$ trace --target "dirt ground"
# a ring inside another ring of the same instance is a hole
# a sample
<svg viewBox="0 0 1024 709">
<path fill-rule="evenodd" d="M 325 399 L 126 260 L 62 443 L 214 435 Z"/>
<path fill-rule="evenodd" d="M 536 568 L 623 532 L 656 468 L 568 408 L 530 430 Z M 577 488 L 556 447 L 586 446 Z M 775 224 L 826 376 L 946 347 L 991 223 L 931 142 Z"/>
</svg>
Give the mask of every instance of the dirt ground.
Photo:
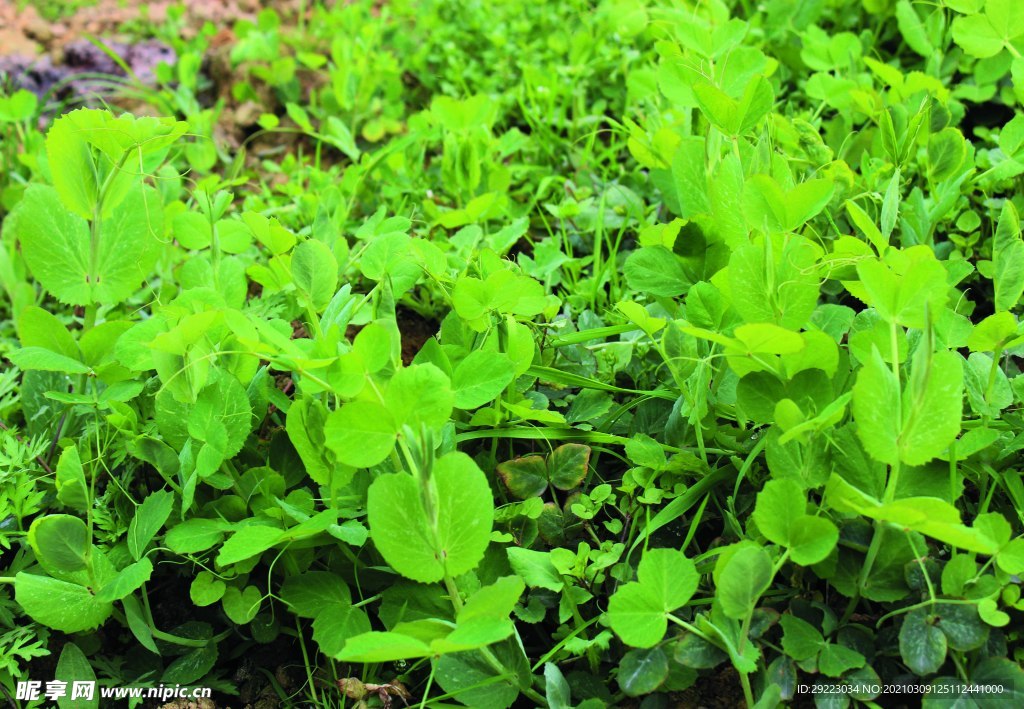
<svg viewBox="0 0 1024 709">
<path fill-rule="evenodd" d="M 116 38 L 125 24 L 146 20 L 159 24 L 166 20 L 168 8 L 178 4 L 177 0 L 149 0 L 145 3 L 134 0 L 100 0 L 96 4 L 78 9 L 68 17 L 52 22 L 41 15 L 35 6 L 23 0 L 0 0 L 0 55 L 10 56 L 14 55 L 30 57 L 50 54 L 55 64 L 60 63 L 60 51 L 67 44 L 91 35 Z M 187 21 L 185 33 L 194 32 L 208 20 L 222 28 L 240 19 L 252 19 L 261 7 L 260 0 L 184 0 Z"/>
</svg>

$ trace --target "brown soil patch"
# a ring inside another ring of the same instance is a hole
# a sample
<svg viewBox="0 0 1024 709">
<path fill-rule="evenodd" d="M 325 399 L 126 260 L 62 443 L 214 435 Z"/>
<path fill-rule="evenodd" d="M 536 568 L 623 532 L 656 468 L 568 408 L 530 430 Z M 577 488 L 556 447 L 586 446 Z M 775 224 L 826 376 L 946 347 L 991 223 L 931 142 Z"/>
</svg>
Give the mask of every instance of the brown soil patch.
<svg viewBox="0 0 1024 709">
<path fill-rule="evenodd" d="M 167 18 L 167 10 L 179 2 L 168 0 L 152 0 L 145 2 L 122 2 L 118 0 L 100 0 L 93 5 L 80 8 L 67 18 L 54 22 L 47 21 L 32 5 L 14 0 L 0 0 L 0 55 L 37 56 L 59 50 L 69 43 L 89 35 L 107 37 L 119 34 L 126 24 L 144 21 L 161 25 Z M 242 19 L 253 19 L 261 6 L 260 0 L 183 0 L 186 7 L 184 37 L 191 37 L 207 20 L 221 27 Z"/>
</svg>

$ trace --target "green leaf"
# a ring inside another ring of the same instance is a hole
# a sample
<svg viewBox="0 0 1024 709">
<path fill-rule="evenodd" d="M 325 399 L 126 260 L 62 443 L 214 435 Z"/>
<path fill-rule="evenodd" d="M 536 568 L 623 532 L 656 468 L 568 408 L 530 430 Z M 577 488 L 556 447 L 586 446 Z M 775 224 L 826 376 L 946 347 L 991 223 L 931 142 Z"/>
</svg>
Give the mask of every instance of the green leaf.
<svg viewBox="0 0 1024 709">
<path fill-rule="evenodd" d="M 627 696 L 636 697 L 652 693 L 660 687 L 668 677 L 669 670 L 668 659 L 664 651 L 659 647 L 651 649 L 637 649 L 631 650 L 624 654 L 618 668 L 617 679 L 619 686 Z"/>
<path fill-rule="evenodd" d="M 626 260 L 623 271 L 629 287 L 637 291 L 659 297 L 675 297 L 683 294 L 691 283 L 679 258 L 670 250 L 662 246 L 650 246 L 634 250 Z"/>
<path fill-rule="evenodd" d="M 96 593 L 96 600 L 103 602 L 110 602 L 122 599 L 137 590 L 150 579 L 153 569 L 152 563 L 147 557 L 125 567 L 112 579 L 103 585 Z"/>
<path fill-rule="evenodd" d="M 164 388 L 156 396 L 155 419 L 159 430 L 170 445 L 182 447 L 189 439 L 205 442 L 220 439 L 216 452 L 225 460 L 241 451 L 252 426 L 252 409 L 245 389 L 235 376 L 225 369 L 215 370 L 211 381 L 199 391 L 194 403 L 177 400 L 170 388 Z"/>
<path fill-rule="evenodd" d="M 37 347 L 42 348 L 74 360 L 81 360 L 81 353 L 77 344 L 71 334 L 60 321 L 51 313 L 34 305 L 23 308 L 17 320 L 17 329 L 20 340 L 23 347 Z"/>
<path fill-rule="evenodd" d="M 940 182 L 954 176 L 964 163 L 967 157 L 967 143 L 962 133 L 957 128 L 947 127 L 929 137 L 927 152 L 928 162 L 928 175 L 932 182 Z"/>
<path fill-rule="evenodd" d="M 90 147 L 77 122 L 91 113 L 75 111 L 55 120 L 46 137 L 46 149 L 48 154 L 55 190 L 64 206 L 73 213 L 84 219 L 93 216 L 93 210 L 99 199 L 99 186 L 97 182 L 97 175 Z"/>
<path fill-rule="evenodd" d="M 1002 346 L 1016 335 L 1017 321 L 1013 314 L 1003 311 L 988 316 L 974 327 L 967 341 L 968 346 L 972 352 L 992 352 L 1003 347 Z"/>
<path fill-rule="evenodd" d="M 492 656 L 497 659 L 497 664 L 478 651 L 461 652 L 442 656 L 434 665 L 435 676 L 442 689 L 456 696 L 460 702 L 468 706 L 505 709 L 514 703 L 525 681 L 530 677 L 529 665 L 516 638 L 511 638 L 488 649 Z"/>
<path fill-rule="evenodd" d="M 901 425 L 899 381 L 875 349 L 859 371 L 853 389 L 852 413 L 857 424 L 858 436 L 865 449 L 874 459 L 893 465 L 899 461 L 899 440 Z"/>
<path fill-rule="evenodd" d="M 441 429 L 450 419 L 456 398 L 446 375 L 438 368 L 431 364 L 415 364 L 397 370 L 389 383 L 385 396 L 386 405 L 398 423 L 410 425 L 417 431 L 421 425 L 435 429 Z"/>
<path fill-rule="evenodd" d="M 9 360 L 21 369 L 27 371 L 31 370 L 57 372 L 72 374 L 85 374 L 92 371 L 90 367 L 79 360 L 39 347 L 31 346 L 14 350 L 6 355 Z"/>
<path fill-rule="evenodd" d="M 654 598 L 658 600 L 665 613 L 671 612 L 686 604 L 696 590 L 699 579 L 694 562 L 687 558 L 683 552 L 671 549 L 650 549 L 644 555 L 638 567 L 638 581 L 652 592 Z"/>
<path fill-rule="evenodd" d="M 707 177 L 707 158 L 706 139 L 702 136 L 687 136 L 681 140 L 672 161 L 672 173 L 675 184 L 681 217 L 688 219 L 698 214 L 709 213 L 711 209 Z"/>
<path fill-rule="evenodd" d="M 63 450 L 58 461 L 56 469 L 56 481 L 57 497 L 60 503 L 84 513 L 89 507 L 89 490 L 84 469 L 82 465 L 79 453 L 76 445 L 71 445 Z"/>
<path fill-rule="evenodd" d="M 353 351 L 357 353 L 366 372 L 375 373 L 387 366 L 392 359 L 392 336 L 390 328 L 386 323 L 374 321 L 368 324 L 360 330 L 353 341 Z"/>
<path fill-rule="evenodd" d="M 653 470 L 663 470 L 667 464 L 667 460 L 664 449 L 656 440 L 644 433 L 638 433 L 630 438 L 625 444 L 625 451 L 628 458 L 635 465 L 647 467 Z"/>
<path fill-rule="evenodd" d="M 242 526 L 224 543 L 217 557 L 217 564 L 222 567 L 243 561 L 261 553 L 281 542 L 285 536 L 285 532 L 277 527 L 258 524 Z"/>
<path fill-rule="evenodd" d="M 822 561 L 835 546 L 838 540 L 838 530 L 832 522 L 827 519 L 806 514 L 806 493 L 794 479 L 769 480 L 758 495 L 753 517 L 758 527 L 768 540 L 790 548 L 793 562 L 803 565 L 810 565 Z"/>
<path fill-rule="evenodd" d="M 88 568 L 91 541 L 86 524 L 79 518 L 62 514 L 36 517 L 29 529 L 28 540 L 40 564 L 51 573 L 70 573 L 84 570 Z"/>
<path fill-rule="evenodd" d="M 654 591 L 637 582 L 622 585 L 609 599 L 608 612 L 608 619 L 612 628 L 626 644 L 636 647 L 653 647 L 663 638 L 667 627 L 665 612 L 659 603 Z"/>
<path fill-rule="evenodd" d="M 349 638 L 336 658 L 344 662 L 376 663 L 427 657 L 431 654 L 430 646 L 416 638 L 394 632 L 369 631 Z"/>
<path fill-rule="evenodd" d="M 0 97 L 0 122 L 12 123 L 29 121 L 37 113 L 39 100 L 34 93 L 25 89 L 18 89 L 8 96 Z"/>
<path fill-rule="evenodd" d="M 457 452 L 447 454 L 436 461 L 429 479 L 421 481 L 405 473 L 381 475 L 369 488 L 367 507 L 372 539 L 384 558 L 396 571 L 413 580 L 428 583 L 439 581 L 447 575 L 456 576 L 471 570 L 479 563 L 489 542 L 494 511 L 491 491 L 485 475 L 467 455 Z"/>
<path fill-rule="evenodd" d="M 564 581 L 551 561 L 549 553 L 531 550 L 519 547 L 507 547 L 507 554 L 510 565 L 517 575 L 521 577 L 530 588 L 544 588 L 559 593 L 564 587 Z"/>
<path fill-rule="evenodd" d="M 128 595 L 121 602 L 124 609 L 126 623 L 133 634 L 140 644 L 155 655 L 159 655 L 160 651 L 153 638 L 152 629 L 139 601 L 134 595 Z"/>
<path fill-rule="evenodd" d="M 169 518 L 174 502 L 174 496 L 171 492 L 160 490 L 149 495 L 143 503 L 137 508 L 128 530 L 127 542 L 129 550 L 135 560 L 139 560 L 145 552 L 146 547 Z"/>
<path fill-rule="evenodd" d="M 547 462 L 548 476 L 552 484 L 557 488 L 564 491 L 572 490 L 581 484 L 588 473 L 591 450 L 590 446 L 576 443 L 567 443 L 559 446 L 552 451 Z"/>
<path fill-rule="evenodd" d="M 898 444 L 900 459 L 910 465 L 921 465 L 941 455 L 960 433 L 963 404 L 963 375 L 962 360 L 956 353 L 949 351 L 940 351 L 933 354 L 923 347 L 919 347 L 914 359 L 909 380 L 903 394 L 902 422 Z"/>
<path fill-rule="evenodd" d="M 797 353 L 805 347 L 805 342 L 798 333 L 769 323 L 743 324 L 735 329 L 734 335 L 742 346 L 734 348 L 739 352 L 750 355 L 757 353 L 774 354 L 780 355 Z"/>
<path fill-rule="evenodd" d="M 927 58 L 932 56 L 936 51 L 930 40 L 925 24 L 917 14 L 909 0 L 899 0 L 895 8 L 898 26 L 903 37 L 908 46 L 921 56 Z"/>
<path fill-rule="evenodd" d="M 100 692 L 94 692 L 92 698 L 88 699 L 80 696 L 72 699 L 72 689 L 77 682 L 96 682 L 96 675 L 86 655 L 75 642 L 67 642 L 63 647 L 54 674 L 54 678 L 59 681 L 65 682 L 69 691 L 57 698 L 58 709 L 99 709 Z"/>
<path fill-rule="evenodd" d="M 998 551 L 998 545 L 983 529 L 963 526 L 958 509 L 944 500 L 932 497 L 909 497 L 883 504 L 850 485 L 834 473 L 829 479 L 826 489 L 826 496 L 831 507 L 839 512 L 852 511 L 876 520 L 890 522 L 911 531 L 915 531 L 962 549 L 993 555 Z"/>
<path fill-rule="evenodd" d="M 487 620 L 507 620 L 514 607 L 525 589 L 525 584 L 522 579 L 517 576 L 506 576 L 498 579 L 492 584 L 482 588 L 468 598 L 458 616 L 458 622 L 459 626 L 482 619 Z"/>
<path fill-rule="evenodd" d="M 308 239 L 294 248 L 291 258 L 291 273 L 294 284 L 314 312 L 321 312 L 332 299 L 337 288 L 338 266 L 332 251 L 326 244 L 315 239 Z"/>
<path fill-rule="evenodd" d="M 8 218 L 12 232 L 20 240 L 26 261 L 39 282 L 61 302 L 74 305 L 117 304 L 133 293 L 150 274 L 162 247 L 158 237 L 162 232 L 162 209 L 159 196 L 152 188 L 139 186 L 131 191 L 114 215 L 101 221 L 94 250 L 89 227 L 85 219 L 64 209 L 54 188 L 37 184 L 29 187 L 15 209 Z"/>
<path fill-rule="evenodd" d="M 1007 613 L 999 609 L 995 599 L 989 598 L 983 598 L 978 603 L 978 611 L 980 616 L 984 622 L 993 627 L 1001 628 L 1007 626 L 1010 622 L 1011 618 Z"/>
<path fill-rule="evenodd" d="M 313 624 L 313 637 L 325 655 L 337 659 L 341 657 L 345 650 L 349 639 L 372 631 L 370 621 L 363 609 L 353 607 L 349 601 L 344 602 L 335 602 L 325 607 L 317 614 Z"/>
<path fill-rule="evenodd" d="M 750 225 L 767 233 L 795 231 L 821 211 L 829 203 L 835 187 L 829 179 L 814 179 L 802 182 L 786 192 L 775 179 L 768 175 L 755 175 L 747 180 L 744 192 L 744 212 Z"/>
<path fill-rule="evenodd" d="M 792 560 L 799 565 L 808 566 L 823 561 L 835 548 L 839 538 L 839 531 L 833 522 L 823 517 L 808 515 L 794 521 L 789 531 L 789 546 Z"/>
<path fill-rule="evenodd" d="M 454 407 L 461 409 L 474 409 L 490 402 L 499 396 L 515 376 L 515 366 L 506 354 L 476 350 L 467 355 L 455 368 L 451 382 L 455 393 Z"/>
<path fill-rule="evenodd" d="M 525 588 L 523 580 L 517 576 L 501 577 L 491 585 L 483 587 L 469 598 L 459 613 L 456 628 L 445 638 L 432 644 L 435 651 L 449 647 L 460 650 L 474 649 L 495 643 L 509 637 L 514 631 L 514 626 L 509 617 Z"/>
<path fill-rule="evenodd" d="M 244 590 L 234 586 L 228 586 L 221 600 L 222 606 L 225 613 L 232 622 L 238 625 L 248 624 L 258 614 L 262 601 L 262 596 L 258 588 L 254 586 L 246 586 Z"/>
<path fill-rule="evenodd" d="M 883 201 L 881 213 L 881 230 L 886 240 L 890 238 L 893 230 L 896 224 L 899 211 L 900 197 L 900 189 L 901 171 L 897 166 L 888 186 Z"/>
<path fill-rule="evenodd" d="M 728 271 L 729 297 L 733 306 L 748 323 L 772 323 L 786 329 L 795 330 L 804 327 L 817 305 L 819 290 L 818 263 L 821 252 L 820 248 L 804 237 L 777 234 L 735 249 L 730 257 Z"/>
<path fill-rule="evenodd" d="M 516 498 L 523 500 L 533 497 L 539 497 L 548 487 L 548 468 L 544 457 L 537 455 L 532 455 L 503 462 L 497 465 L 496 469 L 498 474 L 509 490 Z"/>
<path fill-rule="evenodd" d="M 975 351 L 969 356 L 963 369 L 968 401 L 972 409 L 981 416 L 998 417 L 1000 412 L 1012 404 L 1014 398 L 1010 383 L 1002 369 L 994 365 L 992 357 Z"/>
<path fill-rule="evenodd" d="M 781 617 L 780 621 L 783 631 L 782 646 L 787 655 L 798 661 L 806 661 L 814 658 L 824 646 L 825 642 L 820 632 L 809 623 L 797 617 L 787 613 Z"/>
<path fill-rule="evenodd" d="M 823 646 L 818 661 L 818 668 L 823 675 L 830 677 L 839 677 L 852 669 L 863 667 L 866 661 L 864 656 L 854 650 L 835 643 L 828 643 Z"/>
<path fill-rule="evenodd" d="M 917 609 L 907 614 L 904 618 L 899 634 L 899 648 L 903 661 L 915 674 L 923 676 L 937 672 L 945 661 L 947 650 L 947 639 L 941 630 L 932 623 L 926 609 Z"/>
<path fill-rule="evenodd" d="M 201 518 L 191 518 L 171 528 L 165 536 L 164 543 L 174 552 L 180 554 L 191 554 L 201 552 L 211 548 L 220 542 L 223 538 L 226 530 L 230 528 L 229 524 L 220 520 Z"/>
<path fill-rule="evenodd" d="M 716 578 L 718 586 L 716 597 L 721 606 L 723 612 L 728 618 L 742 619 L 752 612 L 756 603 L 768 588 L 773 578 L 771 559 L 764 549 L 754 546 L 744 546 L 718 563 L 724 565 L 720 570 L 716 570 Z"/>
<path fill-rule="evenodd" d="M 853 412 L 861 442 L 873 458 L 891 465 L 901 461 L 911 465 L 920 465 L 940 456 L 959 433 L 963 402 L 963 370 L 960 359 L 954 352 L 944 351 L 929 353 L 926 347 L 919 347 L 915 356 L 909 380 L 901 396 L 897 379 L 876 351 L 859 372 L 853 390 Z"/>
<path fill-rule="evenodd" d="M 770 84 L 764 76 L 757 76 L 748 83 L 740 100 L 735 100 L 711 83 L 704 81 L 697 82 L 692 88 L 700 109 L 713 125 L 727 135 L 732 136 L 744 135 L 758 125 L 771 110 L 774 100 L 774 95 Z"/>
<path fill-rule="evenodd" d="M 351 604 L 351 594 L 343 579 L 337 575 L 326 571 L 309 571 L 302 574 L 288 576 L 280 590 L 279 596 L 291 608 L 292 612 L 301 617 L 314 618 L 323 610 L 335 606 L 342 607 Z"/>
<path fill-rule="evenodd" d="M 329 415 L 325 427 L 325 436 L 326 444 L 335 454 L 339 461 L 357 468 L 370 467 L 378 464 L 390 455 L 395 446 L 397 431 L 397 425 L 390 411 L 379 403 L 367 401 L 355 401 L 344 405 Z"/>
<path fill-rule="evenodd" d="M 948 289 L 945 269 L 936 259 L 933 251 L 928 246 L 916 246 L 900 251 L 889 251 L 885 262 L 872 259 L 861 260 L 857 265 L 857 272 L 867 297 L 867 301 L 887 322 L 894 322 L 905 327 L 923 329 L 930 320 L 934 321 L 945 306 Z"/>
<path fill-rule="evenodd" d="M 549 662 L 544 664 L 545 696 L 549 709 L 571 709 L 571 690 L 563 674 L 556 664 Z"/>
<path fill-rule="evenodd" d="M 692 633 L 684 631 L 676 644 L 674 652 L 673 659 L 682 666 L 694 669 L 711 669 L 728 660 L 729 656 L 719 648 L 706 640 Z"/>
<path fill-rule="evenodd" d="M 277 219 L 265 217 L 254 212 L 243 212 L 241 216 L 242 220 L 249 228 L 260 243 L 267 247 L 271 254 L 276 256 L 285 252 L 292 248 L 296 242 L 295 235 L 282 226 Z"/>
<path fill-rule="evenodd" d="M 301 397 L 293 401 L 287 412 L 285 424 L 288 437 L 302 461 L 309 476 L 317 483 L 323 485 L 329 484 L 333 474 L 341 473 L 339 466 L 332 467 L 327 455 L 324 431 L 327 418 L 327 409 L 318 399 Z"/>
<path fill-rule="evenodd" d="M 995 307 L 997 311 L 1010 310 L 1016 306 L 1024 292 L 1024 242 L 1021 237 L 1021 229 L 1018 215 L 1012 202 L 1008 200 L 1004 203 L 993 238 L 993 273 L 992 278 L 995 288 Z"/>
<path fill-rule="evenodd" d="M 176 684 L 192 684 L 207 674 L 213 668 L 216 663 L 218 655 L 217 643 L 209 642 L 206 646 L 190 651 L 173 661 L 164 672 L 161 678 L 162 683 L 171 685 Z"/>
<path fill-rule="evenodd" d="M 1006 573 L 1019 575 L 1024 574 L 1024 539 L 1017 538 L 1011 541 L 1000 549 L 996 558 L 997 565 Z"/>
<path fill-rule="evenodd" d="M 84 586 L 43 576 L 19 572 L 15 578 L 15 602 L 36 622 L 66 633 L 80 632 L 97 628 L 109 617 L 113 606 L 108 602 L 99 601 L 90 590 Z"/>
<path fill-rule="evenodd" d="M 954 18 L 951 27 L 953 39 L 967 54 L 980 59 L 994 56 L 1024 35 L 1024 22 L 1021 18 L 1018 5 L 1012 0 L 986 0 L 984 12 Z"/>
<path fill-rule="evenodd" d="M 694 563 L 681 552 L 669 549 L 651 549 L 643 557 L 638 567 L 638 582 L 625 584 L 608 601 L 608 621 L 612 628 L 627 644 L 637 647 L 652 647 L 662 639 L 667 629 L 666 615 L 686 604 L 695 592 L 699 579 Z"/>
<path fill-rule="evenodd" d="M 222 599 L 227 587 L 224 581 L 216 577 L 211 573 L 205 570 L 199 572 L 193 580 L 190 586 L 190 598 L 195 606 L 204 607 L 214 604 Z"/>
<path fill-rule="evenodd" d="M 976 650 L 985 644 L 989 636 L 989 628 L 982 622 L 976 606 L 946 603 L 940 603 L 935 606 L 933 612 L 936 618 L 935 625 L 946 635 L 948 647 L 956 651 L 965 652 Z"/>
<path fill-rule="evenodd" d="M 1024 700 L 1024 671 L 1018 663 L 1003 657 L 988 657 L 977 664 L 974 668 L 970 677 L 971 681 L 976 685 L 1001 686 L 1004 691 L 991 706 L 995 707 L 999 706 L 998 702 L 1005 701 L 1012 705 L 1020 705 Z"/>
</svg>

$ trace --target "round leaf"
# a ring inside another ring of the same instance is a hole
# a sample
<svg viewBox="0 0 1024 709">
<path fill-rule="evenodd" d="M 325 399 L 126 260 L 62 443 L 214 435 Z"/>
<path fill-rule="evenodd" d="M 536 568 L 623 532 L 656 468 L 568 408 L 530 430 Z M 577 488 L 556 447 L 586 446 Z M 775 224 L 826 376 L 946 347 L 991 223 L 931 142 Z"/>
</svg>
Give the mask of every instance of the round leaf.
<svg viewBox="0 0 1024 709">
<path fill-rule="evenodd" d="M 326 445 L 334 452 L 340 462 L 359 468 L 369 467 L 381 463 L 392 451 L 395 444 L 397 429 L 396 423 L 390 411 L 379 403 L 364 401 L 357 401 L 346 404 L 329 415 L 325 428 Z"/>
<path fill-rule="evenodd" d="M 367 507 L 372 539 L 385 559 L 396 571 L 413 580 L 428 583 L 439 581 L 446 575 L 456 576 L 472 569 L 479 563 L 489 543 L 494 511 L 492 494 L 486 477 L 469 456 L 457 452 L 448 454 L 436 461 L 431 478 L 422 484 L 434 488 L 424 490 L 415 478 L 405 473 L 382 475 L 375 480 L 369 489 Z M 425 508 L 424 497 L 435 507 L 433 515 Z"/>
<path fill-rule="evenodd" d="M 59 514 L 40 517 L 33 522 L 29 530 L 29 541 L 39 561 L 49 572 L 70 573 L 87 569 L 90 543 L 88 528 L 81 519 L 68 515 Z"/>
<path fill-rule="evenodd" d="M 916 675 L 927 675 L 937 672 L 945 661 L 947 650 L 947 636 L 931 621 L 925 609 L 919 609 L 906 614 L 899 635 L 899 649 L 904 662 Z"/>
<path fill-rule="evenodd" d="M 619 685 L 625 694 L 634 697 L 652 693 L 668 678 L 668 659 L 662 648 L 657 648 L 631 650 L 624 655 L 620 663 L 617 677 Z"/>
<path fill-rule="evenodd" d="M 112 604 L 98 600 L 89 589 L 83 586 L 47 577 L 19 572 L 15 578 L 15 601 L 36 622 L 66 633 L 79 632 L 96 628 L 111 615 Z"/>
<path fill-rule="evenodd" d="M 772 579 L 772 562 L 767 552 L 759 547 L 748 546 L 740 549 L 724 560 L 725 564 L 721 571 L 716 574 L 718 585 L 717 597 L 726 616 L 735 619 L 741 619 L 751 611 L 758 600 L 768 587 Z"/>
<path fill-rule="evenodd" d="M 515 368 L 508 356 L 500 353 L 477 350 L 468 355 L 454 370 L 452 384 L 455 391 L 455 407 L 462 409 L 475 409 L 497 398 L 515 376 Z"/>
</svg>

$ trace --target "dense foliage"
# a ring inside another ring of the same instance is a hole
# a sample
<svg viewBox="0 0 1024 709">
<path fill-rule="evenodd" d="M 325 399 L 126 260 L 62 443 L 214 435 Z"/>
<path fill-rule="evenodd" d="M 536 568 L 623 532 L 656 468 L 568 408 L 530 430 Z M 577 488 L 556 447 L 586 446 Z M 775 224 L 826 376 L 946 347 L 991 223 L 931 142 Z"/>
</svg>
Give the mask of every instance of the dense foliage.
<svg viewBox="0 0 1024 709">
<path fill-rule="evenodd" d="M 63 114 L 23 90 L 1 96 L 0 387 L 0 684 L 12 695 L 18 678 L 93 677 L 108 685 L 196 684 L 237 695 L 240 660 L 259 656 L 264 683 L 283 705 L 551 706 L 674 705 L 717 693 L 733 705 L 774 706 L 795 699 L 800 683 L 848 689 L 813 696 L 819 707 L 874 702 L 886 685 L 920 685 L 926 707 L 1024 705 L 1024 538 L 1021 296 L 1023 292 L 1024 12 L 1014 0 L 742 2 L 396 0 L 315 5 L 299 20 L 264 9 L 256 22 L 238 22 L 226 50 L 214 27 L 182 40 L 181 15 L 146 30 L 174 44 L 179 58 L 155 89 L 126 85 L 164 119 L 83 107 Z M 248 112 L 252 124 L 237 145 L 221 129 Z"/>
</svg>

